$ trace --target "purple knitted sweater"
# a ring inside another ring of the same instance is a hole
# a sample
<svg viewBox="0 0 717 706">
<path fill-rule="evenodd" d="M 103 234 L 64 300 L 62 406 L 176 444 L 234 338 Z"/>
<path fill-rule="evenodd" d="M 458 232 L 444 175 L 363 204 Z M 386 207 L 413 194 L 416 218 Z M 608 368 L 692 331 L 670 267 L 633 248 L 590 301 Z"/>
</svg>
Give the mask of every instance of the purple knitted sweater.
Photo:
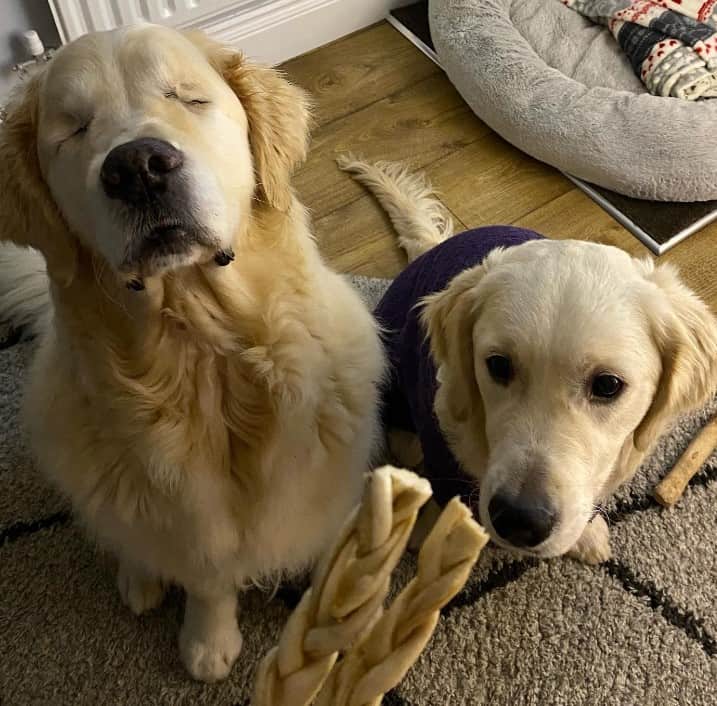
<svg viewBox="0 0 717 706">
<path fill-rule="evenodd" d="M 467 231 L 450 238 L 415 260 L 396 278 L 377 306 L 374 314 L 384 331 L 383 340 L 389 362 L 389 378 L 382 393 L 383 419 L 386 428 L 399 428 L 417 433 L 424 453 L 425 476 L 432 482 L 435 499 L 443 504 L 457 494 L 468 496 L 472 485 L 447 445 L 433 410 L 437 386 L 436 373 L 425 331 L 419 320 L 420 308 L 415 306 L 421 298 L 444 289 L 457 274 L 480 263 L 490 251 L 497 247 L 508 247 L 543 237 L 532 231 L 508 226 L 490 226 Z"/>
</svg>

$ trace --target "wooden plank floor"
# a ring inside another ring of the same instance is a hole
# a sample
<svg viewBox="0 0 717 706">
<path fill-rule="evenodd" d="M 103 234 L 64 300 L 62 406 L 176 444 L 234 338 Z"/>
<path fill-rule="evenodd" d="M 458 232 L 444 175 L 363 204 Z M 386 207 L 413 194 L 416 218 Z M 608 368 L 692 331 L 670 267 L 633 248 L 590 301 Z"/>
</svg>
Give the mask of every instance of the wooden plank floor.
<svg viewBox="0 0 717 706">
<path fill-rule="evenodd" d="M 457 229 L 495 223 L 513 223 L 535 229 L 554 238 L 579 238 L 619 246 L 635 256 L 653 257 L 643 245 L 554 169 L 536 161 L 506 143 L 474 116 L 442 73 L 434 65 L 388 24 L 382 23 L 286 63 L 283 67 L 294 81 L 308 89 L 315 99 L 316 123 L 309 159 L 296 176 L 297 187 L 306 205 L 311 209 L 318 241 L 328 261 L 341 272 L 393 278 L 406 264 L 398 248 L 389 222 L 372 198 L 336 167 L 335 157 L 348 151 L 372 159 L 400 160 L 425 171 L 440 193 L 442 201 L 455 218 Z M 686 280 L 717 312 L 717 223 L 672 249 L 658 260 L 677 264 Z"/>
</svg>

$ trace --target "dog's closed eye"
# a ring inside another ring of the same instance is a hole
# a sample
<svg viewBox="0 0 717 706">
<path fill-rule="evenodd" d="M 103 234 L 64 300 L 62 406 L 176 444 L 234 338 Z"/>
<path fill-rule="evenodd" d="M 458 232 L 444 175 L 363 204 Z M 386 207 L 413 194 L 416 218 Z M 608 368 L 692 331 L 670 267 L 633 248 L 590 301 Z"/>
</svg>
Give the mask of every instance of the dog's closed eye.
<svg viewBox="0 0 717 706">
<path fill-rule="evenodd" d="M 175 91 L 171 90 L 164 93 L 165 98 L 173 100 L 177 100 L 186 105 L 195 106 L 201 106 L 209 104 L 211 102 L 209 100 L 201 98 L 192 98 L 181 96 Z"/>
<path fill-rule="evenodd" d="M 65 144 L 76 138 L 83 138 L 88 131 L 92 122 L 92 117 L 80 120 L 73 118 L 70 120 L 73 127 L 65 131 L 63 135 L 60 136 L 55 145 L 55 150 L 56 154 Z"/>
<path fill-rule="evenodd" d="M 78 136 L 80 136 L 84 134 L 88 131 L 90 123 L 90 121 L 88 121 L 83 124 L 82 124 L 75 130 L 71 136 L 73 137 Z"/>
</svg>

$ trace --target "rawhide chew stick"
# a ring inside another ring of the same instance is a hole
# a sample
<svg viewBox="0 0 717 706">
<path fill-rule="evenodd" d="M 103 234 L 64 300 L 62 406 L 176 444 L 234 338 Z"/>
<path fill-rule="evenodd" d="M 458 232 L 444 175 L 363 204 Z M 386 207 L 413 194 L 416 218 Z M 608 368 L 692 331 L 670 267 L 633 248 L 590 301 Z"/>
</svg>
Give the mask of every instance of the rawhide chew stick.
<svg viewBox="0 0 717 706">
<path fill-rule="evenodd" d="M 657 486 L 654 491 L 654 496 L 661 505 L 669 507 L 675 504 L 683 494 L 690 480 L 698 472 L 717 445 L 717 417 L 715 417 L 695 437 L 673 467 Z"/>
<path fill-rule="evenodd" d="M 446 506 L 419 552 L 417 575 L 403 590 L 373 627 L 369 635 L 354 647 L 337 663 L 319 695 L 315 706 L 380 706 L 384 694 L 398 685 L 425 647 L 434 631 L 442 609 L 463 587 L 482 549 L 488 541 L 488 534 L 473 520 L 470 510 L 456 497 Z"/>
</svg>

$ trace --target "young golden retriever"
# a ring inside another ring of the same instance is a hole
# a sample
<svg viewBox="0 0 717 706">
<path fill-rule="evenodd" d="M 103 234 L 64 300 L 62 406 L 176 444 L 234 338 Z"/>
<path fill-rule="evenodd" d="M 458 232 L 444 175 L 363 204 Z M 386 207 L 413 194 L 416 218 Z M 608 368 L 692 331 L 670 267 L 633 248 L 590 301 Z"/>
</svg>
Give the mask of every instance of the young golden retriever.
<svg viewBox="0 0 717 706">
<path fill-rule="evenodd" d="M 376 401 L 384 360 L 374 321 L 350 286 L 322 263 L 307 218 L 290 185 L 291 172 L 307 153 L 307 97 L 273 70 L 259 67 L 203 38 L 149 25 L 85 36 L 66 47 L 13 99 L 0 134 L 0 226 L 2 239 L 42 252 L 47 271 L 37 253 L 6 244 L 0 249 L 0 316 L 27 323 L 40 321 L 41 343 L 28 382 L 25 415 L 40 466 L 68 496 L 91 533 L 119 557 L 118 585 L 123 599 L 136 614 L 159 605 L 167 581 L 187 589 L 186 611 L 179 642 L 182 659 L 193 677 L 211 682 L 227 676 L 242 647 L 236 612 L 238 588 L 310 566 L 358 500 L 377 434 Z"/>
<path fill-rule="evenodd" d="M 573 240 L 547 240 L 527 230 L 504 227 L 481 228 L 450 238 L 451 225 L 424 180 L 391 163 L 368 164 L 345 158 L 339 162 L 375 194 L 392 219 L 411 264 L 388 291 L 377 310 L 378 320 L 389 328 L 386 341 L 392 366 L 392 384 L 387 396 L 388 417 L 402 421 L 403 433 L 394 435 L 394 448 L 406 463 L 421 456 L 438 497 L 448 480 L 467 492 L 479 485 L 478 517 L 498 544 L 543 558 L 566 553 L 593 564 L 610 558 L 609 528 L 597 509 L 620 485 L 632 477 L 660 434 L 678 415 L 705 404 L 717 391 L 717 323 L 706 305 L 682 283 L 673 267 L 633 258 L 617 248 Z M 406 431 L 418 433 L 420 449 Z M 454 271 L 437 285 L 447 267 Z"/>
</svg>

